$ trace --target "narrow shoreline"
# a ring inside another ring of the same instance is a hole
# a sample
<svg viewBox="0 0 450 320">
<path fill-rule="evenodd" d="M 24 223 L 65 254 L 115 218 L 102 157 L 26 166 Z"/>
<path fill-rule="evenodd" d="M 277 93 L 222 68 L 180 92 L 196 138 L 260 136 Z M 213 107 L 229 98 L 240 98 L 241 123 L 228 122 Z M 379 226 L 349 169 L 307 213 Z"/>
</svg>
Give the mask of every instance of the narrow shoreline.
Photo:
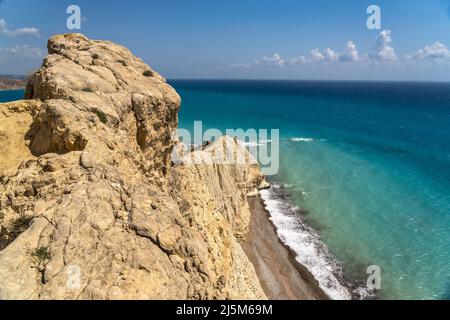
<svg viewBox="0 0 450 320">
<path fill-rule="evenodd" d="M 243 245 L 243 248 L 254 267 L 261 284 L 268 298 L 272 300 L 330 300 L 329 296 L 321 289 L 318 282 L 307 268 L 301 264 L 295 259 L 296 255 L 293 251 L 280 240 L 277 234 L 276 228 L 270 219 L 270 213 L 266 210 L 263 199 L 259 195 L 251 197 L 247 200 L 252 214 L 249 233 L 247 238 Z"/>
</svg>

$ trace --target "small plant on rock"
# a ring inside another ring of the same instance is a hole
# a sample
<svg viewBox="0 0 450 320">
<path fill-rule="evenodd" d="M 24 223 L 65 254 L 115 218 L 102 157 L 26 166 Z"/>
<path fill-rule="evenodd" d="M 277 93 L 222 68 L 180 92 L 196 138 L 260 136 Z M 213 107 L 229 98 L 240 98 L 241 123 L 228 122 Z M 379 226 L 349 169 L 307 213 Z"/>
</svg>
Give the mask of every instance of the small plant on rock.
<svg viewBox="0 0 450 320">
<path fill-rule="evenodd" d="M 12 222 L 11 227 L 10 235 L 12 239 L 16 238 L 22 233 L 29 228 L 30 224 L 33 219 L 31 216 L 29 216 L 23 215 L 18 218 Z"/>
<path fill-rule="evenodd" d="M 43 264 L 46 261 L 50 259 L 50 253 L 48 248 L 46 247 L 39 247 L 32 252 L 32 256 L 36 261 L 39 266 Z"/>
<path fill-rule="evenodd" d="M 144 71 L 143 75 L 146 77 L 152 77 L 153 76 L 153 72 L 151 70 L 148 70 Z"/>
<path fill-rule="evenodd" d="M 96 108 L 92 108 L 91 111 L 92 112 L 97 115 L 97 116 L 99 119 L 103 124 L 107 124 L 108 123 L 108 119 L 106 114 L 102 111 Z"/>
</svg>

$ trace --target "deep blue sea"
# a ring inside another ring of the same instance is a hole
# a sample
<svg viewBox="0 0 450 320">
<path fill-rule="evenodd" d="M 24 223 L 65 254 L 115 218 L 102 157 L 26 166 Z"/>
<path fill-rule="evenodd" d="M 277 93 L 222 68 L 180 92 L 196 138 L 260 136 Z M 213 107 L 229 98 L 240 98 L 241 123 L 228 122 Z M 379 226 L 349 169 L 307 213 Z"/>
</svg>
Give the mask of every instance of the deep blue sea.
<svg viewBox="0 0 450 320">
<path fill-rule="evenodd" d="M 375 265 L 381 268 L 381 289 L 377 296 L 386 299 L 450 299 L 450 84 L 445 83 L 263 81 L 196 81 L 179 80 L 170 82 L 183 99 L 179 127 L 192 129 L 194 121 L 201 120 L 205 128 L 232 129 L 266 128 L 280 129 L 280 152 L 281 166 L 278 174 L 269 179 L 290 195 L 290 199 L 302 221 L 315 230 L 332 255 L 343 264 L 345 278 L 363 280 L 368 266 Z M 273 218 L 281 229 L 281 238 L 293 247 L 309 241 L 300 234 L 297 238 L 295 229 L 283 228 L 283 208 L 279 207 Z M 306 264 L 317 262 L 308 256 L 316 253 L 313 246 L 306 251 L 297 250 L 301 255 L 299 261 Z M 21 92 L 0 92 L 0 101 L 20 98 Z"/>
<path fill-rule="evenodd" d="M 0 90 L 0 103 L 5 102 L 13 101 L 22 99 L 24 95 L 24 90 Z"/>
</svg>

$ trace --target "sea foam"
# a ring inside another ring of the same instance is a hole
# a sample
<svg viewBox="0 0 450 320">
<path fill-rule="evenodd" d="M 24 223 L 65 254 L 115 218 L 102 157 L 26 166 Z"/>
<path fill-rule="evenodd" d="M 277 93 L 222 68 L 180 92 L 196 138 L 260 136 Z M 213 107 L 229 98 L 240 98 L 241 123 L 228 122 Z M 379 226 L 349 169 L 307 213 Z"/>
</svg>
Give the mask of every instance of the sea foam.
<svg viewBox="0 0 450 320">
<path fill-rule="evenodd" d="M 318 233 L 314 230 L 306 225 L 298 212 L 298 209 L 283 201 L 277 191 L 280 187 L 275 186 L 268 190 L 262 190 L 260 193 L 267 210 L 270 214 L 270 219 L 276 227 L 278 235 L 282 242 L 289 247 L 295 252 L 297 261 L 307 268 L 319 283 L 321 289 L 333 300 L 350 300 L 352 296 L 348 289 L 337 279 L 342 277 L 342 267 L 338 261 L 332 257 L 327 248 L 320 240 Z"/>
<path fill-rule="evenodd" d="M 267 145 L 268 143 L 272 143 L 272 140 L 267 140 L 249 141 L 240 141 L 239 139 L 239 141 L 243 146 L 248 147 L 255 147 Z"/>
<path fill-rule="evenodd" d="M 291 138 L 290 140 L 293 142 L 313 142 L 316 140 L 312 138 L 306 138 L 300 137 L 302 138 Z"/>
</svg>

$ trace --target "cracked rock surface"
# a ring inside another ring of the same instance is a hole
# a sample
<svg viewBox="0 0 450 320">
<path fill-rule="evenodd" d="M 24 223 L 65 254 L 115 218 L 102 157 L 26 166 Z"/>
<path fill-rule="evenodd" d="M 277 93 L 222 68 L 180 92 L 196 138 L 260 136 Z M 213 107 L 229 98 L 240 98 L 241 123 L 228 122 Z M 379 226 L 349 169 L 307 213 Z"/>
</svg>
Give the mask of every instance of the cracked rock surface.
<svg viewBox="0 0 450 320">
<path fill-rule="evenodd" d="M 162 77 L 124 47 L 105 41 L 93 41 L 79 34 L 53 36 L 48 43 L 49 54 L 28 84 L 24 101 L 0 105 L 0 150 L 5 150 L 0 158 L 0 299 L 259 299 L 265 297 L 254 270 L 240 244 L 247 235 L 250 216 L 246 196 L 262 182 L 263 178 L 256 163 L 241 164 L 215 163 L 193 164 L 187 161 L 172 165 L 171 158 L 181 99 Z M 233 153 L 247 153 L 234 139 L 223 137 L 203 150 L 193 151 L 202 158 L 217 158 L 217 146 L 225 147 Z"/>
</svg>

